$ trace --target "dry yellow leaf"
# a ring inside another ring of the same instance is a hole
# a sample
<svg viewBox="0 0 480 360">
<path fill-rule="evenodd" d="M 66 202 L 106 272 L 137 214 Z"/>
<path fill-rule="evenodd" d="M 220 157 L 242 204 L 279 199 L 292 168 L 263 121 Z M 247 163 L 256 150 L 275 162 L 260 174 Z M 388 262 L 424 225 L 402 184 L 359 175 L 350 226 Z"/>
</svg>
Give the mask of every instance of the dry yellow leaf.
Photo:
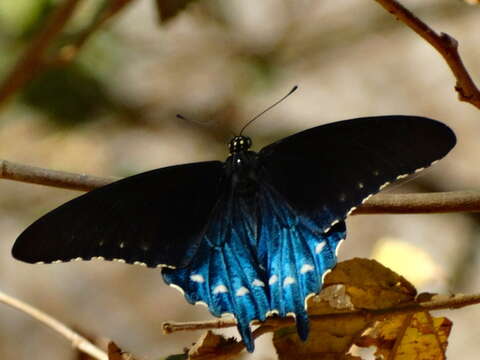
<svg viewBox="0 0 480 360">
<path fill-rule="evenodd" d="M 445 318 L 433 318 L 427 311 L 414 314 L 397 315 L 378 323 L 364 336 L 355 344 L 362 347 L 376 346 L 377 350 L 375 353 L 376 357 L 391 360 L 440 360 L 445 359 L 445 352 L 448 342 L 447 340 L 452 326 L 451 321 Z"/>
<path fill-rule="evenodd" d="M 346 293 L 350 296 L 353 306 L 358 309 L 381 309 L 389 307 L 405 302 L 411 301 L 415 298 L 416 290 L 413 285 L 401 276 L 374 260 L 356 258 L 338 264 L 333 271 L 326 276 L 325 280 L 324 289 L 336 284 L 344 284 L 346 287 Z"/>
<path fill-rule="evenodd" d="M 403 278 L 374 260 L 360 259 L 359 258 L 339 263 L 335 268 L 326 278 L 324 288 L 319 296 L 308 299 L 308 314 L 329 314 L 359 309 L 379 309 L 393 306 L 400 303 L 414 300 L 416 290 L 410 283 Z M 336 319 L 311 322 L 310 335 L 306 342 L 302 342 L 297 335 L 295 327 L 290 327 L 275 331 L 274 342 L 280 360 L 295 359 L 344 359 L 356 338 L 372 325 L 371 320 L 367 318 L 356 317 L 341 320 Z"/>
</svg>

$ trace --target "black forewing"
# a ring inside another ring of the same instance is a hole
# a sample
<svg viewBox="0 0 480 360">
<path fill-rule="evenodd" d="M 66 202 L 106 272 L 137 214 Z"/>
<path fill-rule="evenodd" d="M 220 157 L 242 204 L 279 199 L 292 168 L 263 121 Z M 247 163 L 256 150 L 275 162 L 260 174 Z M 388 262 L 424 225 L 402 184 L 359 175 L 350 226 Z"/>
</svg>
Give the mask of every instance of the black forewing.
<svg viewBox="0 0 480 360">
<path fill-rule="evenodd" d="M 129 263 L 139 262 L 151 266 L 165 265 L 177 267 L 186 265 L 195 252 L 211 211 L 218 197 L 223 171 L 223 163 L 216 161 L 173 166 L 154 170 L 123 179 L 90 192 L 68 202 L 40 218 L 26 229 L 18 238 L 12 250 L 12 255 L 17 259 L 32 263 L 39 262 L 68 261 L 76 258 L 89 259 L 93 257 L 102 257 L 108 260 L 119 259 Z"/>
<path fill-rule="evenodd" d="M 442 123 L 428 118 L 409 116 L 381 116 L 346 120 L 312 128 L 288 137 L 263 148 L 260 152 L 260 157 L 263 176 L 269 182 L 297 209 L 315 217 L 326 230 L 336 220 L 343 219 L 352 208 L 358 205 L 368 196 L 379 191 L 380 187 L 386 183 L 396 180 L 400 175 L 409 174 L 445 156 L 455 145 L 456 139 L 452 130 Z"/>
</svg>

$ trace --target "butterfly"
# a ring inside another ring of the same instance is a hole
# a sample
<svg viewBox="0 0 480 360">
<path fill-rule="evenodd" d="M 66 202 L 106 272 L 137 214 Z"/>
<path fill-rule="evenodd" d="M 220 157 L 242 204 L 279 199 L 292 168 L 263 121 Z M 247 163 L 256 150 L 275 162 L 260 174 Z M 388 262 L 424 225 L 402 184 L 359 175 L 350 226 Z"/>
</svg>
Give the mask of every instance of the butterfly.
<svg viewBox="0 0 480 360">
<path fill-rule="evenodd" d="M 205 304 L 214 316 L 230 314 L 236 318 L 238 330 L 249 352 L 255 350 L 250 325 L 253 320 L 263 321 L 273 313 L 281 317 L 294 315 L 299 337 L 305 341 L 308 335 L 309 324 L 306 306 L 308 298 L 321 290 L 324 276 L 335 266 L 339 246 L 346 236 L 345 218 L 358 206 L 389 183 L 426 167 L 447 154 L 457 142 L 451 128 L 438 121 L 417 116 L 378 116 L 341 121 L 315 127 L 292 135 L 266 146 L 258 152 L 251 151 L 251 139 L 243 135 L 235 136 L 229 143 L 230 154 L 225 162 L 215 161 L 200 162 L 166 167 L 135 175 L 94 190 L 68 202 L 40 218 L 26 229 L 15 242 L 12 253 L 15 258 L 31 263 L 47 263 L 98 258 L 161 268 L 165 282 L 181 290 L 188 302 Z"/>
</svg>

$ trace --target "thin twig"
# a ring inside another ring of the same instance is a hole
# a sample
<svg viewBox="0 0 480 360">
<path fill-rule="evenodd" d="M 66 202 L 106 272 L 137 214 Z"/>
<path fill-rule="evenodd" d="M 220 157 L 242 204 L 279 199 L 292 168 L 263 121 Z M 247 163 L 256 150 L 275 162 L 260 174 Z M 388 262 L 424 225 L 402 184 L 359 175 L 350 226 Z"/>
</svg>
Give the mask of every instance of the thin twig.
<svg viewBox="0 0 480 360">
<path fill-rule="evenodd" d="M 98 360 L 108 360 L 108 355 L 85 338 L 62 323 L 43 312 L 25 303 L 2 292 L 0 292 L 0 302 L 8 305 L 28 315 L 44 324 L 71 341 L 73 347 L 85 353 Z"/>
<path fill-rule="evenodd" d="M 44 64 L 44 55 L 46 51 L 64 27 L 73 14 L 76 7 L 81 0 L 65 0 L 62 4 L 57 7 L 47 20 L 46 24 L 39 33 L 33 40 L 31 44 L 17 62 L 11 71 L 0 85 L 0 105 L 3 105 L 9 97 L 34 77 Z"/>
<path fill-rule="evenodd" d="M 92 176 L 84 174 L 78 174 L 41 168 L 32 166 L 15 163 L 4 160 L 0 160 L 0 178 L 55 187 L 83 191 L 89 191 L 117 180 L 113 178 L 104 178 Z"/>
<path fill-rule="evenodd" d="M 480 294 L 471 294 L 473 295 L 436 296 L 430 301 L 408 303 L 389 308 L 373 310 L 356 310 L 330 314 L 314 315 L 309 316 L 310 321 L 317 322 L 328 320 L 353 320 L 366 318 L 379 320 L 387 316 L 415 313 L 418 312 L 445 309 L 456 309 L 480 303 Z M 163 324 L 163 330 L 165 334 L 181 331 L 191 331 L 232 327 L 237 325 L 235 319 L 222 319 L 220 320 L 197 322 L 167 322 Z M 261 334 L 295 324 L 295 320 L 289 317 L 285 318 L 274 317 L 261 324 L 270 328 L 261 331 Z"/>
<path fill-rule="evenodd" d="M 365 203 L 357 208 L 353 213 L 354 215 L 365 214 L 375 214 L 384 213 L 395 214 L 469 212 L 475 212 L 480 211 L 480 191 L 455 191 L 453 192 L 425 193 L 421 194 L 378 194 L 372 197 Z M 24 182 L 75 190 L 85 191 L 89 191 L 112 182 L 119 179 L 97 177 L 84 174 L 78 174 L 47 169 L 0 160 L 0 178 Z"/>
<path fill-rule="evenodd" d="M 448 34 L 444 33 L 439 34 L 402 5 L 397 0 L 375 0 L 384 8 L 409 27 L 436 49 L 444 59 L 453 73 L 456 79 L 456 84 L 455 89 L 459 95 L 459 100 L 467 102 L 475 106 L 480 109 L 480 91 L 475 84 L 464 65 L 458 51 L 458 42 Z"/>
</svg>

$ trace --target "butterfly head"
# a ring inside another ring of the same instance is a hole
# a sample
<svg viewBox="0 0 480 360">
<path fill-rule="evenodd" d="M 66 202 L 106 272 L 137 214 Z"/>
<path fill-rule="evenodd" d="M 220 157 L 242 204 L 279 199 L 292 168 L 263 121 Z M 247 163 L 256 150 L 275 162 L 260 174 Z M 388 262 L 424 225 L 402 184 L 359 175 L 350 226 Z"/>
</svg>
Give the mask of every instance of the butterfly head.
<svg viewBox="0 0 480 360">
<path fill-rule="evenodd" d="M 251 139 L 249 137 L 242 135 L 238 136 L 236 136 L 231 140 L 229 144 L 229 148 L 230 154 L 238 154 L 246 151 L 251 147 L 252 143 Z"/>
</svg>

